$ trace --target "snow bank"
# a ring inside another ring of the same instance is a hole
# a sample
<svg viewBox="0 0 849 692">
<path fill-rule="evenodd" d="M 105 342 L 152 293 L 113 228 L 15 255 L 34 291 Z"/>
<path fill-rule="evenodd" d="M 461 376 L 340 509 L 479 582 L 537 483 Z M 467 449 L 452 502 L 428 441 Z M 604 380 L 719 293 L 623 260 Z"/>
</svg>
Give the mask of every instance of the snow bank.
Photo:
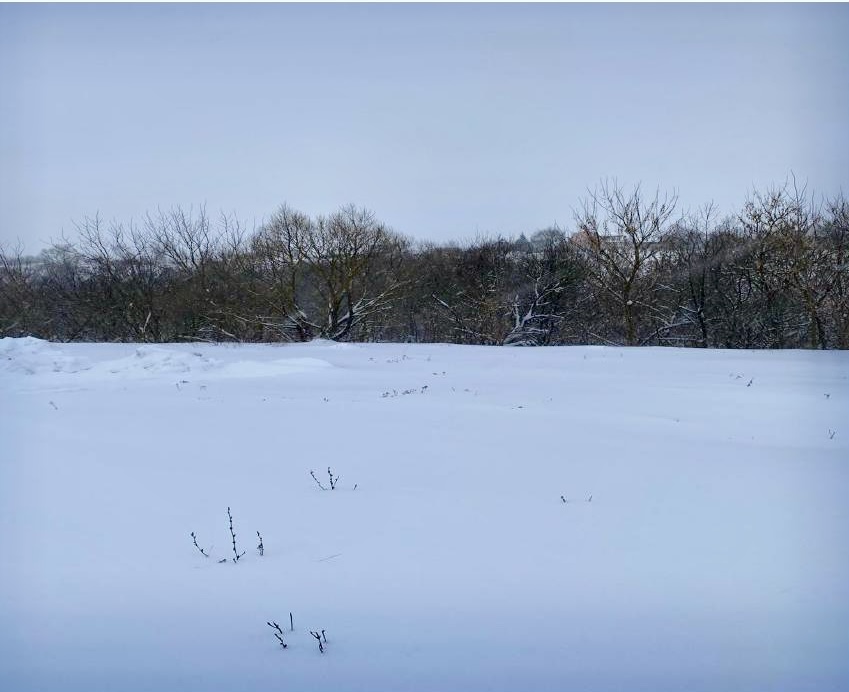
<svg viewBox="0 0 849 692">
<path fill-rule="evenodd" d="M 46 341 L 31 337 L 15 338 L 0 338 L 0 372 L 16 374 L 32 375 L 44 373 L 73 373 L 88 369 L 90 365 L 86 359 L 68 355 L 59 347 Z"/>
<path fill-rule="evenodd" d="M 220 367 L 219 361 L 205 354 L 195 350 L 188 352 L 160 346 L 143 346 L 136 348 L 132 356 L 106 362 L 96 366 L 95 372 L 105 372 L 115 375 L 130 377 L 138 376 L 147 377 L 165 374 L 186 374 L 192 372 L 210 372 Z"/>
<path fill-rule="evenodd" d="M 271 377 L 316 371 L 333 367 L 325 360 L 305 357 L 301 358 L 280 359 L 272 361 L 253 361 L 247 360 L 237 361 L 223 366 L 218 374 L 222 377 L 235 378 L 248 378 Z"/>
<path fill-rule="evenodd" d="M 179 375 L 182 380 L 191 377 L 237 379 L 264 378 L 306 373 L 332 368 L 327 360 L 311 357 L 276 358 L 255 360 L 238 357 L 243 353 L 238 349 L 220 349 L 221 358 L 210 355 L 208 346 L 204 352 L 192 344 L 174 345 L 130 345 L 100 344 L 91 346 L 92 358 L 67 356 L 65 348 L 40 339 L 26 337 L 0 339 L 0 372 L 12 375 L 37 375 L 62 373 L 72 375 L 84 372 L 87 381 L 106 379 L 117 381 L 125 379 L 156 379 L 160 377 Z M 111 351 L 132 349 L 132 353 L 115 358 L 106 353 L 100 358 L 95 357 L 103 347 Z M 331 342 L 319 342 L 310 348 L 341 350 L 332 348 Z M 279 349 L 273 347 L 264 354 L 280 355 Z M 80 350 L 80 345 L 70 348 Z"/>
</svg>

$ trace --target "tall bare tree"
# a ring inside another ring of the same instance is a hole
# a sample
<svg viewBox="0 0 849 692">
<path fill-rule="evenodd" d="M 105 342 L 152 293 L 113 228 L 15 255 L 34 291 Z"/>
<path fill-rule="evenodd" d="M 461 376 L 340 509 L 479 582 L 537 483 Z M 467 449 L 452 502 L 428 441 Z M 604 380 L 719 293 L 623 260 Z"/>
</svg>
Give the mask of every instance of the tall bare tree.
<svg viewBox="0 0 849 692">
<path fill-rule="evenodd" d="M 611 311 L 619 314 L 624 344 L 635 345 L 649 333 L 659 333 L 672 328 L 677 310 L 664 311 L 655 296 L 658 276 L 656 266 L 664 251 L 677 198 L 674 194 L 661 195 L 658 190 L 653 197 L 645 198 L 639 185 L 629 192 L 615 182 L 605 181 L 582 202 L 581 210 L 575 215 L 579 233 L 574 240 L 586 255 L 589 277 L 602 302 L 608 304 Z"/>
<path fill-rule="evenodd" d="M 282 319 L 281 327 L 292 331 L 301 339 L 316 337 L 343 340 L 350 338 L 356 329 L 364 329 L 368 322 L 387 310 L 394 300 L 401 285 L 396 270 L 407 241 L 380 222 L 372 211 L 347 204 L 329 216 L 309 217 L 286 206 L 278 210 L 264 227 L 253 244 L 271 278 L 269 294 L 271 306 Z M 262 319 L 274 319 L 272 314 Z"/>
</svg>

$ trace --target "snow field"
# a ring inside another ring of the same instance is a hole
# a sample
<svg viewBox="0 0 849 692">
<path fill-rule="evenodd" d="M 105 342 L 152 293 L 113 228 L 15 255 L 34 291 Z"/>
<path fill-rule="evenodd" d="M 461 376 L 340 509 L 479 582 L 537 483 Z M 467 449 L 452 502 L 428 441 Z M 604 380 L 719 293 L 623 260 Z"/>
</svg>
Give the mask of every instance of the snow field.
<svg viewBox="0 0 849 692">
<path fill-rule="evenodd" d="M 287 346 L 49 344 L 30 338 L 0 340 L 0 517 L 5 548 L 0 575 L 0 688 L 12 690 L 256 690 L 280 687 L 326 690 L 840 690 L 849 688 L 849 354 L 838 352 L 749 352 L 585 347 L 521 349 L 427 345 L 347 345 L 322 342 Z M 226 510 L 229 505 L 243 558 L 238 564 L 216 562 L 232 556 Z M 327 466 L 341 476 L 337 490 L 319 491 L 308 471 L 325 483 Z M 289 647 L 281 650 L 267 621 L 281 623 Z M 329 645 L 322 656 L 309 632 L 326 629 Z M 206 559 L 191 545 L 191 530 L 213 557 Z M 265 556 L 255 551 L 257 529 L 264 539 Z M 287 633 L 290 610 L 297 630 Z"/>
</svg>

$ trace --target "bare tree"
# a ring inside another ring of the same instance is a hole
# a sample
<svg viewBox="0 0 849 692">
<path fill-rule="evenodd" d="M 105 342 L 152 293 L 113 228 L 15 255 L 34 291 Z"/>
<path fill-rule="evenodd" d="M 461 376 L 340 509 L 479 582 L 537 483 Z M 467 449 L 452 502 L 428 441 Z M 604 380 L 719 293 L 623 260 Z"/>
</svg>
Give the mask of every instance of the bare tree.
<svg viewBox="0 0 849 692">
<path fill-rule="evenodd" d="M 243 266 L 237 259 L 243 249 L 245 232 L 237 217 L 221 213 L 216 222 L 207 215 L 205 207 L 201 206 L 198 211 L 176 207 L 167 212 L 158 211 L 156 215 L 147 214 L 144 221 L 144 232 L 160 258 L 160 262 L 170 275 L 173 289 L 169 301 L 177 339 L 240 339 L 237 335 L 244 322 L 233 316 L 240 308 L 233 304 L 244 302 L 244 296 L 238 295 L 238 300 L 231 299 L 241 286 L 239 273 Z"/>
<path fill-rule="evenodd" d="M 161 320 L 164 307 L 161 298 L 166 277 L 164 268 L 156 249 L 143 230 L 131 223 L 127 227 L 114 221 L 106 226 L 97 214 L 76 224 L 79 237 L 76 249 L 96 295 L 99 326 L 123 340 L 142 341 L 162 341 L 164 337 Z"/>
<path fill-rule="evenodd" d="M 390 307 L 401 285 L 394 271 L 406 244 L 405 240 L 378 221 L 370 210 L 348 205 L 327 217 L 321 216 L 313 219 L 284 205 L 265 226 L 253 244 L 271 278 L 269 296 L 284 329 L 291 329 L 301 340 L 317 336 L 337 340 L 349 339 L 360 328 Z"/>
<path fill-rule="evenodd" d="M 827 203 L 827 213 L 821 238 L 826 250 L 824 261 L 829 276 L 827 280 L 833 286 L 823 305 L 823 313 L 827 318 L 833 334 L 833 342 L 838 348 L 849 349 L 849 202 L 841 195 Z"/>
<path fill-rule="evenodd" d="M 503 341 L 504 345 L 538 346 L 554 343 L 562 324 L 577 313 L 578 300 L 574 290 L 582 274 L 582 268 L 572 246 L 559 228 L 555 227 L 538 231 L 531 236 L 528 250 L 515 256 L 516 274 L 519 284 L 509 305 L 509 314 L 512 324 L 508 334 Z"/>
<path fill-rule="evenodd" d="M 490 239 L 481 239 L 456 253 L 450 266 L 450 281 L 438 281 L 441 291 L 431 293 L 431 298 L 451 325 L 452 341 L 456 343 L 499 345 L 503 344 L 513 326 L 509 318 L 515 301 L 513 293 L 516 287 L 514 263 L 511 259 L 512 243 L 502 238 Z"/>
<path fill-rule="evenodd" d="M 624 344 L 637 345 L 644 334 L 646 325 L 657 324 L 650 330 L 658 333 L 671 329 L 675 323 L 671 315 L 663 312 L 655 299 L 658 275 L 654 270 L 663 253 L 677 199 L 675 195 L 662 195 L 658 192 L 651 198 L 644 198 L 639 184 L 629 194 L 615 182 L 605 181 L 583 201 L 581 210 L 575 215 L 579 233 L 574 238 L 577 245 L 586 255 L 589 277 L 601 300 L 607 303 L 610 309 L 620 316 Z"/>
<path fill-rule="evenodd" d="M 831 295 L 839 288 L 842 277 L 832 243 L 837 226 L 825 222 L 821 205 L 814 203 L 804 187 L 799 187 L 794 179 L 792 183 L 773 188 L 764 193 L 754 192 L 747 201 L 740 217 L 741 226 L 751 249 L 750 262 L 742 269 L 750 275 L 757 302 L 755 314 L 762 333 L 760 346 L 774 348 L 806 345 L 812 348 L 826 348 L 829 339 L 824 316 Z"/>
<path fill-rule="evenodd" d="M 717 227 L 717 207 L 710 202 L 674 225 L 667 239 L 667 245 L 672 263 L 668 280 L 680 290 L 679 309 L 686 323 L 684 341 L 706 348 L 713 344 L 711 304 L 712 288 L 709 278 L 712 262 L 708 255 L 713 235 Z"/>
<path fill-rule="evenodd" d="M 0 337 L 25 335 L 38 327 L 39 320 L 34 313 L 39 308 L 33 283 L 33 260 L 25 257 L 21 246 L 11 249 L 6 249 L 0 244 Z"/>
</svg>

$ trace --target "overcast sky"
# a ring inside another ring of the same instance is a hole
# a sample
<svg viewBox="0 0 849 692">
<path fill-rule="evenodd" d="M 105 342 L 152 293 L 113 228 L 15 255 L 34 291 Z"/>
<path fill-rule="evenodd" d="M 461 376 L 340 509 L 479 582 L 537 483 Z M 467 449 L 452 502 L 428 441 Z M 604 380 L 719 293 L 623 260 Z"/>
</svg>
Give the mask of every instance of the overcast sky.
<svg viewBox="0 0 849 692">
<path fill-rule="evenodd" d="M 125 221 L 160 207 L 206 204 L 208 212 L 233 211 L 252 226 L 284 202 L 309 213 L 328 212 L 349 201 L 369 207 L 395 229 L 419 239 L 464 240 L 479 234 L 519 235 L 557 222 L 568 228 L 579 199 L 604 176 L 678 191 L 684 207 L 715 200 L 726 213 L 734 210 L 752 188 L 783 181 L 791 172 L 825 195 L 849 191 L 849 5 L 163 5 L 4 5 L 0 16 L 0 244 L 21 240 L 29 252 L 73 229 L 73 221 L 95 213 Z"/>
</svg>

